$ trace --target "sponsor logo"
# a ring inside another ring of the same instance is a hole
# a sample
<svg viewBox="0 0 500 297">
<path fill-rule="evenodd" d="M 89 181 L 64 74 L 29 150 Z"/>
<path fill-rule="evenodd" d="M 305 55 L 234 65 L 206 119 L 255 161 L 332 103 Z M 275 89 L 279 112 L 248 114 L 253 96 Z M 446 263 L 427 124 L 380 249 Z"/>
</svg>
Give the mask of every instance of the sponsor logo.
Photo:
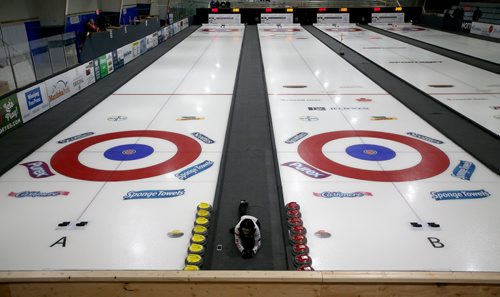
<svg viewBox="0 0 500 297">
<path fill-rule="evenodd" d="M 53 86 L 52 85 L 53 89 L 50 95 L 48 96 L 50 100 L 54 100 L 70 92 L 70 89 L 67 81 L 59 80 Z"/>
<path fill-rule="evenodd" d="M 452 191 L 447 191 L 429 192 L 431 193 L 431 197 L 437 201 L 444 200 L 451 200 L 472 199 L 476 199 L 489 197 L 491 194 L 488 192 L 484 190 L 456 190 Z"/>
<path fill-rule="evenodd" d="M 201 163 L 188 168 L 174 175 L 178 178 L 182 180 L 185 180 L 211 167 L 214 163 L 213 161 L 205 160 L 205 161 Z"/>
<path fill-rule="evenodd" d="M 326 111 L 326 108 L 324 107 L 308 107 L 308 110 L 311 111 Z"/>
<path fill-rule="evenodd" d="M 204 117 L 188 116 L 183 116 L 181 117 L 176 119 L 176 121 L 181 121 L 198 120 L 202 120 L 206 119 Z"/>
<path fill-rule="evenodd" d="M 500 115 L 495 115 L 494 118 L 496 119 L 500 119 Z"/>
<path fill-rule="evenodd" d="M 58 143 L 62 144 L 74 141 L 94 134 L 94 132 L 87 132 L 85 133 L 84 133 L 74 136 L 58 141 Z"/>
<path fill-rule="evenodd" d="M 359 192 L 347 193 L 339 192 L 325 191 L 320 193 L 314 192 L 313 191 L 313 195 L 317 197 L 328 198 L 354 198 L 368 196 L 373 196 L 371 192 Z"/>
<path fill-rule="evenodd" d="M 40 88 L 38 87 L 25 93 L 26 102 L 29 110 L 30 110 L 39 105 L 42 104 L 43 101 Z"/>
<path fill-rule="evenodd" d="M 430 64 L 439 63 L 443 63 L 443 61 L 391 61 L 388 63 L 399 64 Z"/>
<path fill-rule="evenodd" d="M 156 199 L 171 198 L 183 195 L 185 194 L 185 189 L 180 189 L 176 190 L 150 190 L 134 191 L 130 191 L 122 198 L 125 200 L 148 199 Z"/>
<path fill-rule="evenodd" d="M 489 106 L 491 109 L 496 110 L 500 110 L 500 106 Z"/>
<path fill-rule="evenodd" d="M 319 119 L 318 117 L 314 116 L 300 116 L 299 119 L 303 121 L 310 121 L 308 122 L 314 121 L 318 121 Z"/>
<path fill-rule="evenodd" d="M 55 191 L 51 192 L 31 191 L 25 191 L 21 192 L 17 192 L 19 193 L 14 192 L 10 192 L 8 195 L 9 197 L 22 198 L 26 198 L 33 197 L 31 198 L 48 197 L 60 196 L 59 195 L 65 196 L 69 195 L 70 192 L 66 191 Z"/>
<path fill-rule="evenodd" d="M 443 144 L 445 142 L 438 140 L 419 134 L 414 132 L 407 132 L 407 135 L 413 136 L 413 137 L 427 141 L 433 143 L 439 144 Z"/>
<path fill-rule="evenodd" d="M 18 109 L 13 102 L 10 100 L 3 104 L 3 109 L 6 111 L 2 114 L 4 115 L 0 114 L 0 120 L 3 120 L 4 117 L 7 121 L 12 121 L 10 120 L 15 119 L 18 117 Z M 1 113 L 1 108 L 0 111 Z M 2 123 L 1 121 L 0 124 Z"/>
<path fill-rule="evenodd" d="M 331 107 L 330 110 L 369 110 L 369 108 L 367 107 Z"/>
<path fill-rule="evenodd" d="M 191 133 L 193 136 L 205 143 L 209 144 L 213 144 L 215 141 L 211 139 L 203 134 L 198 132 Z"/>
<path fill-rule="evenodd" d="M 357 100 L 355 101 L 362 102 L 371 102 L 374 100 L 367 98 L 358 98 L 354 100 Z"/>
<path fill-rule="evenodd" d="M 285 143 L 290 144 L 292 144 L 305 137 L 309 134 L 305 132 L 299 132 L 299 133 L 286 140 Z"/>
<path fill-rule="evenodd" d="M 19 164 L 24 166 L 28 169 L 29 175 L 33 178 L 42 178 L 49 177 L 55 175 L 55 174 L 51 172 L 49 166 L 45 162 L 41 161 L 32 161 L 34 162 L 30 162 Z"/>
<path fill-rule="evenodd" d="M 108 117 L 107 120 L 110 121 L 115 121 L 113 122 L 119 121 L 123 121 L 127 119 L 127 117 L 125 116 L 111 116 L 113 117 Z"/>
<path fill-rule="evenodd" d="M 446 100 L 453 101 L 485 101 L 490 99 L 484 98 L 446 98 Z"/>
<path fill-rule="evenodd" d="M 459 164 L 455 167 L 453 171 L 452 176 L 457 177 L 463 180 L 470 180 L 471 177 L 476 167 L 472 162 L 467 161 L 463 161 L 461 160 Z"/>
<path fill-rule="evenodd" d="M 328 174 L 320 171 L 306 164 L 299 162 L 288 162 L 281 165 L 286 166 L 292 168 L 309 177 L 317 179 L 324 178 L 325 178 L 331 175 Z"/>
<path fill-rule="evenodd" d="M 372 120 L 376 121 L 385 120 L 396 120 L 399 118 L 394 117 L 378 116 L 373 116 L 369 119 Z"/>
<path fill-rule="evenodd" d="M 319 102 L 322 100 L 320 99 L 306 99 L 299 98 L 295 99 L 281 99 L 281 101 L 298 102 Z"/>
</svg>

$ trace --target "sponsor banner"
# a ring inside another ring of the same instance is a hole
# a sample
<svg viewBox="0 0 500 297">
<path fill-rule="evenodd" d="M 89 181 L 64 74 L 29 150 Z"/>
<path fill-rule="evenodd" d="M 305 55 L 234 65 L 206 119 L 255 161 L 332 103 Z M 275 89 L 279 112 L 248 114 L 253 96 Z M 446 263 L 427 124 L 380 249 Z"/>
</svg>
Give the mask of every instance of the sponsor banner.
<svg viewBox="0 0 500 297">
<path fill-rule="evenodd" d="M 136 41 L 131 44 L 132 46 L 132 59 L 134 59 L 141 55 L 140 46 L 140 40 L 139 40 L 137 41 Z"/>
<path fill-rule="evenodd" d="M 146 51 L 152 49 L 153 47 L 153 34 L 152 34 L 145 36 L 146 42 Z"/>
<path fill-rule="evenodd" d="M 399 118 L 394 117 L 378 116 L 373 116 L 369 119 L 372 120 L 376 121 L 387 120 L 396 120 Z"/>
<path fill-rule="evenodd" d="M 98 59 L 99 66 L 100 78 L 103 78 L 107 76 L 108 75 L 108 71 L 106 55 L 102 55 L 104 56 L 100 56 Z"/>
<path fill-rule="evenodd" d="M 292 24 L 293 22 L 293 13 L 280 14 L 270 13 L 261 13 L 261 23 L 264 24 Z"/>
<path fill-rule="evenodd" d="M 318 13 L 317 16 L 317 23 L 320 24 L 333 24 L 344 23 L 348 24 L 350 22 L 349 19 L 349 13 Z"/>
<path fill-rule="evenodd" d="M 114 69 L 118 69 L 124 66 L 124 54 L 122 49 L 120 48 L 118 49 L 113 51 L 112 53 L 113 67 Z"/>
<path fill-rule="evenodd" d="M 473 199 L 477 199 L 489 197 L 491 194 L 483 189 L 479 190 L 463 190 L 441 191 L 435 191 L 431 192 L 431 197 L 437 201 L 444 200 L 452 200 Z"/>
<path fill-rule="evenodd" d="M 110 53 L 106 54 L 106 62 L 108 70 L 108 74 L 110 74 L 114 71 L 113 60 L 113 56 L 111 51 Z"/>
<path fill-rule="evenodd" d="M 132 44 L 128 44 L 118 49 L 119 50 L 123 53 L 123 56 L 124 64 L 126 64 L 133 60 L 134 58 L 132 52 Z"/>
<path fill-rule="evenodd" d="M 164 27 L 162 29 L 162 35 L 164 40 L 166 40 L 170 38 L 170 27 L 168 26 Z"/>
<path fill-rule="evenodd" d="M 154 32 L 152 35 L 153 41 L 152 46 L 154 47 L 158 46 L 159 42 L 159 34 L 161 33 L 157 32 Z"/>
<path fill-rule="evenodd" d="M 389 24 L 398 23 L 404 23 L 404 13 L 372 13 L 372 18 L 371 22 L 374 23 L 385 23 Z"/>
<path fill-rule="evenodd" d="M 94 69 L 95 79 L 96 81 L 100 79 L 101 78 L 100 73 L 100 71 L 99 58 L 95 59 L 94 58 L 93 64 L 94 62 Z"/>
<path fill-rule="evenodd" d="M 176 119 L 176 121 L 183 121 L 198 120 L 202 120 L 206 119 L 204 117 L 188 116 L 181 116 L 181 117 Z"/>
<path fill-rule="evenodd" d="M 61 140 L 58 141 L 59 144 L 63 144 L 78 140 L 94 134 L 94 132 L 88 132 L 84 133 L 74 136 Z"/>
<path fill-rule="evenodd" d="M 11 192 L 7 195 L 10 197 L 19 198 L 42 198 L 47 197 L 64 196 L 68 196 L 70 192 L 66 191 L 55 191 L 51 192 L 31 191 L 24 191 L 20 192 Z"/>
<path fill-rule="evenodd" d="M 25 123 L 42 113 L 49 109 L 50 106 L 45 83 L 41 83 L 36 85 L 17 93 L 17 100 L 19 104 L 22 120 Z"/>
<path fill-rule="evenodd" d="M 158 31 L 157 31 L 156 35 L 157 33 L 157 38 L 158 38 L 157 40 L 158 44 L 163 42 L 165 41 L 164 30 L 163 28 L 161 29 Z"/>
<path fill-rule="evenodd" d="M 23 124 L 23 122 L 19 105 L 17 96 L 18 95 L 14 94 L 0 100 L 0 137 L 6 134 L 11 130 L 15 129 Z"/>
<path fill-rule="evenodd" d="M 140 44 L 140 55 L 144 54 L 147 50 L 147 38 L 145 37 L 139 40 Z"/>
<path fill-rule="evenodd" d="M 67 72 L 63 73 L 45 81 L 45 85 L 50 105 L 52 107 L 62 102 L 70 97 L 74 94 L 71 87 L 73 82 L 72 71 Z"/>
<path fill-rule="evenodd" d="M 205 160 L 205 161 L 201 163 L 188 168 L 174 175 L 178 178 L 182 180 L 185 180 L 193 176 L 206 170 L 211 167 L 214 163 L 213 161 Z"/>
<path fill-rule="evenodd" d="M 73 94 L 77 93 L 82 90 L 94 83 L 96 80 L 94 70 L 94 66 L 93 61 L 89 61 L 73 69 L 73 73 L 72 77 L 73 77 L 71 86 Z"/>
<path fill-rule="evenodd" d="M 308 165 L 300 162 L 288 162 L 283 164 L 282 165 L 282 166 L 286 166 L 292 168 L 309 177 L 317 179 L 325 178 L 331 175 L 328 174 L 320 171 L 319 170 Z"/>
<path fill-rule="evenodd" d="M 500 24 L 490 24 L 484 23 L 472 22 L 470 33 L 480 35 L 496 38 L 500 38 Z"/>
<path fill-rule="evenodd" d="M 124 197 L 123 195 L 123 200 L 127 200 L 148 199 L 157 199 L 172 198 L 180 196 L 185 194 L 185 189 L 179 189 L 175 190 L 149 190 L 133 191 L 129 191 Z"/>
<path fill-rule="evenodd" d="M 30 162 L 19 164 L 23 166 L 24 166 L 28 169 L 29 175 L 33 178 L 43 178 L 48 177 L 56 175 L 55 174 L 51 172 L 50 168 L 48 164 L 42 161 L 32 161 L 34 162 Z"/>
<path fill-rule="evenodd" d="M 304 132 L 299 132 L 299 133 L 286 140 L 285 143 L 290 144 L 292 144 L 302 139 L 308 135 L 308 133 Z"/>
<path fill-rule="evenodd" d="M 195 133 L 191 133 L 192 135 L 201 141 L 208 144 L 213 144 L 215 141 L 211 139 L 203 134 L 198 132 L 193 132 Z"/>
<path fill-rule="evenodd" d="M 452 176 L 457 177 L 463 180 L 470 180 L 471 177 L 475 170 L 476 166 L 471 162 L 467 161 L 463 161 L 461 160 L 459 164 L 455 167 L 452 173 Z"/>
<path fill-rule="evenodd" d="M 430 137 L 425 136 L 414 132 L 407 132 L 406 134 L 422 140 L 424 140 L 433 143 L 438 144 L 442 144 L 445 142 L 438 140 L 434 139 Z"/>
<path fill-rule="evenodd" d="M 209 14 L 208 17 L 208 23 L 211 24 L 241 24 L 241 14 Z"/>
<path fill-rule="evenodd" d="M 368 196 L 372 196 L 374 195 L 370 192 L 359 192 L 347 193 L 335 191 L 325 191 L 320 193 L 314 192 L 313 191 L 313 195 L 317 197 L 328 198 L 355 198 Z"/>
<path fill-rule="evenodd" d="M 185 18 L 181 20 L 181 28 L 182 26 L 181 30 L 183 30 L 189 27 L 189 19 L 187 18 Z"/>
</svg>

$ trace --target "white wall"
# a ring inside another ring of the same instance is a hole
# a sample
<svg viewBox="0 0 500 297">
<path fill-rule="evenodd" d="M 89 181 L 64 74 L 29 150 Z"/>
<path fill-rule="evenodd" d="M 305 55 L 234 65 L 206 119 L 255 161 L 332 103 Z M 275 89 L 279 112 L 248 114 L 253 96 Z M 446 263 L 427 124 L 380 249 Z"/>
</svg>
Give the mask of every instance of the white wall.
<svg viewBox="0 0 500 297">
<path fill-rule="evenodd" d="M 125 7 L 136 6 L 137 4 L 137 0 L 123 0 L 123 7 Z"/>
<path fill-rule="evenodd" d="M 21 21 L 38 17 L 38 13 L 36 8 L 34 4 L 35 4 L 37 0 L 0 0 L 0 22 Z"/>
<path fill-rule="evenodd" d="M 37 9 L 38 15 L 42 26 L 60 26 L 64 25 L 65 21 L 65 14 L 66 0 L 44 0 L 42 1 L 37 1 L 35 6 Z"/>
<path fill-rule="evenodd" d="M 107 12 L 119 12 L 121 7 L 121 0 L 98 0 L 98 5 L 100 10 Z"/>
<path fill-rule="evenodd" d="M 67 7 L 66 15 L 94 12 L 98 9 L 98 5 L 97 0 L 67 0 Z M 4 1 L 5 0 L 0 0 L 0 1 Z"/>
</svg>

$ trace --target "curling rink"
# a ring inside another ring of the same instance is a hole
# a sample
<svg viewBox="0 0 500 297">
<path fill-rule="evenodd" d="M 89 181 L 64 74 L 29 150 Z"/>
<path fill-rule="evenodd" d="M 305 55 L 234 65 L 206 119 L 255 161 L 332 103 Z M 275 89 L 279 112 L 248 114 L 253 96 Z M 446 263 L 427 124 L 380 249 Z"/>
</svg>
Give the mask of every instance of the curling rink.
<svg viewBox="0 0 500 297">
<path fill-rule="evenodd" d="M 207 26 L 203 26 L 70 126 L 30 155 L 0 178 L 0 239 L 0 270 L 183 270 L 198 204 L 213 201 L 243 35 L 245 27 L 234 25 L 223 29 Z M 166 235 L 174 230 L 183 232 L 184 236 L 173 238 Z"/>
<path fill-rule="evenodd" d="M 298 25 L 259 25 L 260 40 L 285 203 L 299 202 L 314 270 L 411 271 L 500 271 L 500 235 L 496 230 L 500 220 L 497 213 L 500 208 L 500 178 L 412 112 Z M 345 34 L 344 40 L 371 42 L 371 32 L 363 32 L 366 39 Z M 391 51 L 378 51 L 381 60 L 386 52 L 391 56 Z M 391 47 L 391 41 L 383 39 L 380 43 Z"/>
<path fill-rule="evenodd" d="M 285 204 L 293 201 L 299 203 L 314 269 L 338 271 L 500 271 L 500 215 L 500 177 L 447 138 L 366 77 L 299 25 L 259 25 L 258 30 L 270 108 L 273 131 Z M 0 271 L 49 270 L 183 270 L 197 208 L 202 201 L 213 205 L 245 27 L 241 25 L 204 25 L 86 114 L 0 177 Z M 438 99 L 473 97 L 486 99 L 485 105 L 478 105 L 478 114 L 472 114 L 468 105 L 452 107 L 477 122 L 490 117 L 488 106 L 499 105 L 500 86 L 498 76 L 430 53 L 423 55 L 407 45 L 354 26 L 337 31 L 324 31 L 364 54 L 371 52 L 370 60 L 397 67 L 388 69 L 407 80 L 413 77 L 421 83 L 410 82 Z M 480 123 L 498 134 L 498 118 Z M 460 71 L 473 77 L 456 76 L 455 67 L 471 67 Z M 389 63 L 400 61 L 442 61 L 438 63 Z M 453 85 L 448 88 L 428 85 Z M 283 219 L 276 213 L 275 220 Z"/>
<path fill-rule="evenodd" d="M 343 46 L 349 47 L 378 65 L 454 110 L 495 134 L 500 136 L 500 115 L 497 108 L 500 104 L 500 75 L 457 61 L 443 56 L 405 43 L 365 29 L 352 24 L 335 26 L 315 25 L 319 29 L 342 43 Z M 494 45 L 498 47 L 498 43 Z"/>
</svg>

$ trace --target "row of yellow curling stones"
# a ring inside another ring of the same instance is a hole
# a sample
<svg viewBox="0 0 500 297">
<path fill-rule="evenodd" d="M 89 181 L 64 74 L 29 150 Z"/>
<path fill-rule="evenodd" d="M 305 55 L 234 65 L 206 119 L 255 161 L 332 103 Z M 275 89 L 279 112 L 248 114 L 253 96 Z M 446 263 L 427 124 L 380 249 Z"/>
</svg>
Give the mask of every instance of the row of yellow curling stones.
<svg viewBox="0 0 500 297">
<path fill-rule="evenodd" d="M 289 236 L 290 242 L 292 246 L 293 262 L 297 270 L 301 270 L 310 271 L 314 270 L 311 265 L 312 265 L 312 260 L 309 255 L 309 249 L 307 245 L 306 229 L 303 225 L 303 222 L 301 218 L 300 205 L 295 202 L 289 202 L 285 207 L 286 214 L 287 218 L 287 222 L 289 229 Z"/>
<path fill-rule="evenodd" d="M 184 270 L 192 271 L 199 270 L 203 263 L 203 257 L 205 253 L 206 238 L 208 233 L 208 229 L 211 215 L 212 207 L 209 203 L 202 202 L 198 204 L 197 209 L 196 217 L 192 231 L 192 235 L 190 241 L 190 245 L 188 249 L 188 254 L 185 260 L 185 264 Z"/>
</svg>

